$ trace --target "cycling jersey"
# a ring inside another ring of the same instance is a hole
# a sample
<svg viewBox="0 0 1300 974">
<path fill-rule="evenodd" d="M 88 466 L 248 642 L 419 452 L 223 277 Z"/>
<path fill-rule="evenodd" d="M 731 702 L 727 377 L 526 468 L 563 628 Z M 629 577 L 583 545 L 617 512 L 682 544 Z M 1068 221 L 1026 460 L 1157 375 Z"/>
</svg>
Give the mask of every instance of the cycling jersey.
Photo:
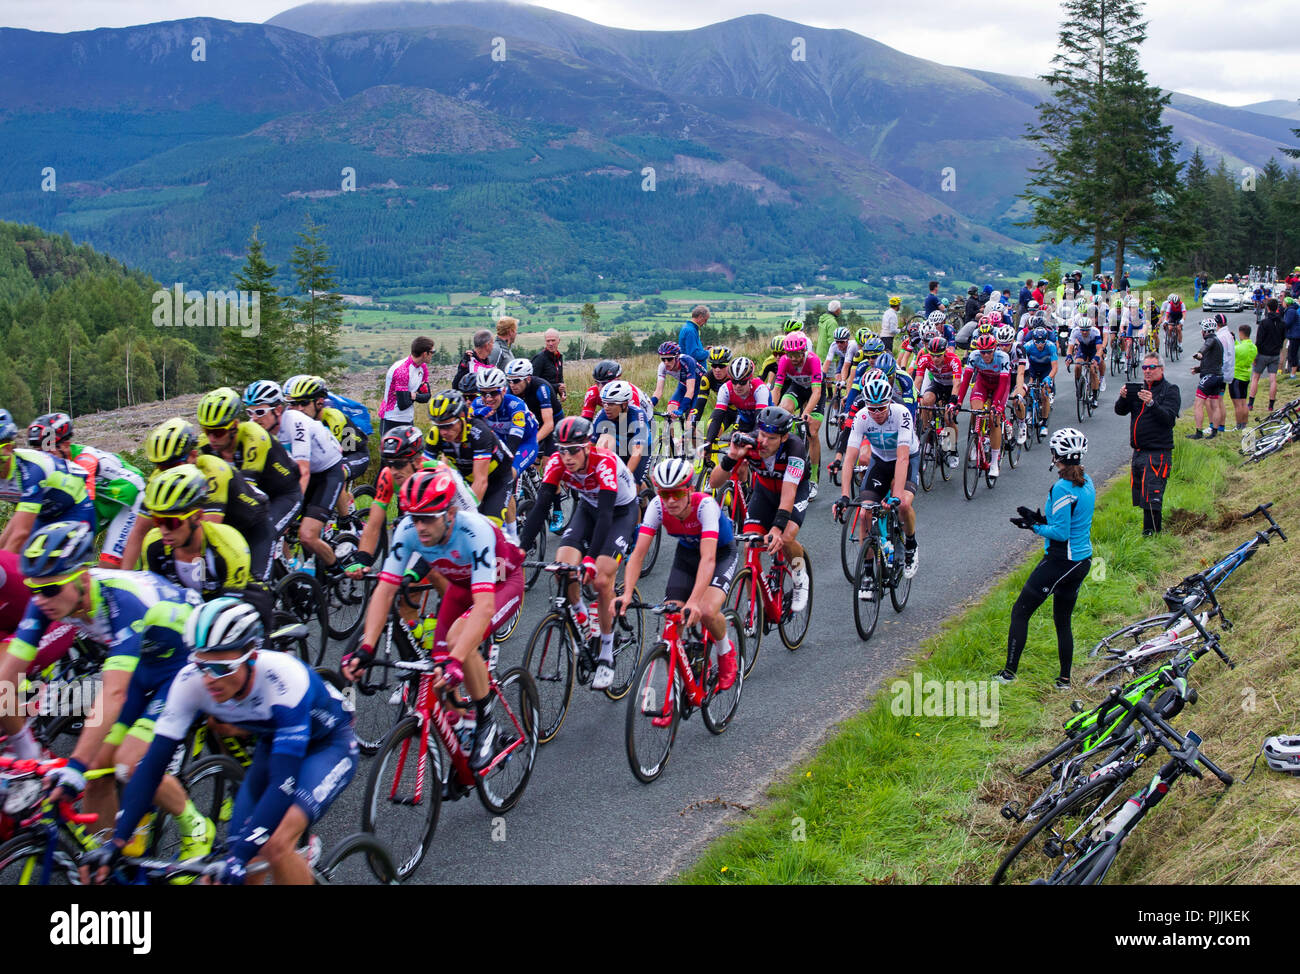
<svg viewBox="0 0 1300 974">
<path fill-rule="evenodd" d="M 538 422 L 519 397 L 504 393 L 500 404 L 494 409 L 481 399 L 475 399 L 473 407 L 474 415 L 480 417 L 497 436 L 513 456 L 515 469 L 520 470 L 536 457 Z"/>
<path fill-rule="evenodd" d="M 733 380 L 728 382 L 719 390 L 717 400 L 709 428 L 707 438 L 711 441 L 716 437 L 717 432 L 730 414 L 734 413 L 737 429 L 747 432 L 752 431 L 755 425 L 758 411 L 772 404 L 772 393 L 767 385 L 756 380 L 751 380 L 748 393 L 743 396 L 736 391 Z"/>
<path fill-rule="evenodd" d="M 473 482 L 473 469 L 475 460 L 489 460 L 488 483 L 489 491 L 499 485 L 508 486 L 512 478 L 511 453 L 481 417 L 471 415 L 462 421 L 462 436 L 460 442 L 453 442 L 444 437 L 439 440 L 437 451 L 449 459 L 452 464 L 468 482 Z"/>
<path fill-rule="evenodd" d="M 300 493 L 300 474 L 283 445 L 260 425 L 250 421 L 242 421 L 237 425 L 232 463 L 250 483 L 270 499 Z M 219 452 L 209 444 L 205 433 L 200 440 L 200 453 L 218 456 Z"/>
<path fill-rule="evenodd" d="M 1103 341 L 1103 333 L 1094 325 L 1088 325 L 1080 326 L 1076 324 L 1070 334 L 1067 345 L 1077 345 L 1080 355 L 1085 361 L 1089 361 L 1096 356 L 1098 345 Z"/>
<path fill-rule="evenodd" d="M 1047 339 L 1041 346 L 1032 341 L 1025 343 L 1024 350 L 1030 365 L 1047 364 L 1058 360 L 1058 350 L 1055 342 Z"/>
<path fill-rule="evenodd" d="M 507 540 L 491 522 L 474 510 L 461 510 L 456 513 L 451 529 L 440 544 L 424 545 L 420 540 L 413 520 L 405 517 L 397 526 L 389 553 L 380 573 L 380 580 L 399 585 L 406 570 L 421 560 L 428 569 L 440 573 L 450 584 L 475 592 L 492 592 L 496 584 L 517 571 L 522 561 L 522 552 Z"/>
<path fill-rule="evenodd" d="M 1085 485 L 1077 487 L 1065 478 L 1059 478 L 1050 489 L 1045 512 L 1047 523 L 1034 525 L 1033 532 L 1045 538 L 1044 550 L 1047 555 L 1056 554 L 1076 562 L 1092 557 L 1090 534 L 1095 498 L 1095 492 L 1090 475 L 1085 475 Z"/>
<path fill-rule="evenodd" d="M 616 454 L 593 447 L 590 451 L 586 468 L 579 473 L 571 473 L 564 466 L 560 455 L 556 454 L 549 459 L 542 477 L 542 484 L 557 487 L 562 483 L 577 494 L 584 504 L 594 507 L 598 507 L 601 491 L 616 492 L 615 507 L 621 507 L 634 501 L 637 493 L 635 481 L 625 464 Z"/>
<path fill-rule="evenodd" d="M 915 417 L 918 405 L 918 400 L 912 376 L 898 370 L 891 385 L 893 401 L 904 405 Z M 844 404 L 845 424 L 846 429 L 863 405 L 862 394 L 865 376 L 870 369 L 860 368 Z"/>
<path fill-rule="evenodd" d="M 536 376 L 531 376 L 526 381 L 527 385 L 519 397 L 537 420 L 539 429 L 543 418 L 542 411 L 547 408 L 552 409 L 552 422 L 557 425 L 564 416 L 563 405 L 558 394 L 549 382 Z"/>
<path fill-rule="evenodd" d="M 87 487 L 101 523 L 107 523 L 123 508 L 132 508 L 143 493 L 144 481 L 141 471 L 118 456 L 87 445 L 71 444 L 69 448 L 71 460 L 88 472 Z"/>
<path fill-rule="evenodd" d="M 691 379 L 699 379 L 705 372 L 704 367 L 692 356 L 683 353 L 677 356 L 677 368 L 670 370 L 665 362 L 660 361 L 657 372 L 657 379 L 675 380 L 683 386 Z"/>
<path fill-rule="evenodd" d="M 599 384 L 594 384 L 588 389 L 585 395 L 581 413 L 584 418 L 592 419 L 602 407 L 600 392 L 603 386 Z M 632 385 L 633 395 L 630 404 L 640 407 L 648 412 L 652 409 L 651 398 L 638 387 Z"/>
<path fill-rule="evenodd" d="M 797 485 L 800 491 L 807 491 L 808 475 L 807 447 L 803 439 L 790 434 L 772 457 L 764 458 L 756 447 L 749 448 L 744 459 L 749 466 L 753 477 L 754 489 L 768 492 L 779 496 L 783 484 L 790 483 Z"/>
<path fill-rule="evenodd" d="M 615 438 L 615 451 L 625 463 L 629 460 L 633 445 L 641 446 L 641 458 L 636 477 L 638 482 L 642 481 L 649 466 L 649 458 L 651 451 L 652 422 L 649 412 L 635 406 L 625 406 L 618 418 L 610 418 L 603 409 L 597 413 L 592 422 L 592 436 L 594 440 L 608 433 Z"/>
<path fill-rule="evenodd" d="M 1184 314 L 1184 307 L 1181 302 L 1173 303 L 1166 301 L 1162 306 L 1161 311 L 1168 319 L 1170 323 L 1180 323 Z"/>
<path fill-rule="evenodd" d="M 87 481 L 89 476 L 84 467 L 35 450 L 19 447 L 14 449 L 8 475 L 0 479 L 0 500 L 16 503 L 16 511 L 36 514 L 35 526 L 39 527 L 61 520 L 82 521 L 93 527 L 97 526 L 97 518 Z"/>
<path fill-rule="evenodd" d="M 429 382 L 429 371 L 427 365 L 416 365 L 409 355 L 407 358 L 394 362 L 386 373 L 384 398 L 380 406 L 381 419 L 393 425 L 411 425 L 414 419 L 414 405 L 412 400 L 404 409 L 398 405 L 398 393 L 403 393 L 403 399 L 412 399 L 420 386 Z"/>
<path fill-rule="evenodd" d="M 31 598 L 31 589 L 25 586 L 19 554 L 5 550 L 0 550 L 0 654 L 6 648 L 11 637 L 23 619 Z M 77 633 L 75 628 L 65 623 L 60 623 L 49 628 L 40 642 L 37 653 L 26 669 L 29 674 L 36 674 L 64 656 L 75 640 Z"/>
<path fill-rule="evenodd" d="M 850 338 L 845 348 L 841 349 L 837 342 L 832 342 L 828 350 L 823 367 L 823 372 L 826 379 L 832 379 L 838 376 L 842 372 L 845 362 L 852 362 L 858 352 L 858 344 Z"/>
<path fill-rule="evenodd" d="M 657 496 L 649 503 L 638 533 L 653 536 L 660 526 L 682 546 L 698 550 L 702 539 L 715 539 L 719 550 L 729 547 L 733 543 L 734 530 L 730 517 L 722 511 L 712 496 L 704 492 L 693 491 L 690 506 L 683 518 L 676 518 L 663 509 L 661 498 Z"/>
<path fill-rule="evenodd" d="M 229 524 L 199 521 L 198 528 L 204 533 L 205 543 L 200 560 L 179 563 L 172 548 L 163 541 L 160 530 L 154 527 L 146 537 L 143 546 L 143 563 L 147 570 L 166 579 L 177 587 L 196 592 L 206 600 L 228 591 L 246 589 L 251 579 L 249 546 L 242 534 Z"/>
<path fill-rule="evenodd" d="M 948 386 L 952 385 L 963 368 L 960 358 L 952 351 L 946 350 L 937 359 L 928 352 L 922 354 L 916 364 L 916 374 L 924 380 L 929 379 L 938 384 Z"/>
<path fill-rule="evenodd" d="M 869 443 L 871 454 L 883 460 L 891 461 L 897 459 L 897 450 L 900 445 L 908 447 L 910 455 L 915 457 L 919 450 L 919 439 L 916 432 L 915 421 L 907 407 L 896 402 L 890 404 L 889 414 L 883 421 L 877 421 L 867 409 L 862 409 L 855 417 L 847 445 L 848 449 L 861 448 L 864 439 Z"/>
<path fill-rule="evenodd" d="M 972 380 L 977 378 L 976 392 L 986 401 L 992 398 L 992 405 L 998 409 L 1004 407 L 1009 389 L 1011 364 L 1008 354 L 1000 350 L 995 350 L 992 361 L 985 361 L 979 352 L 971 352 L 964 365 L 961 383 L 957 398 L 959 403 L 964 400 Z"/>
<path fill-rule="evenodd" d="M 800 366 L 795 366 L 787 355 L 783 355 L 778 364 L 776 386 L 783 396 L 788 386 L 794 386 L 797 391 L 795 395 L 808 395 L 815 384 L 819 384 L 824 380 L 820 359 L 814 354 L 808 352 Z"/>
<path fill-rule="evenodd" d="M 769 355 L 763 361 L 758 370 L 759 377 L 765 385 L 771 376 L 775 375 L 777 371 L 780 356 L 774 355 Z"/>
<path fill-rule="evenodd" d="M 469 488 L 458 471 L 450 467 L 442 457 L 432 458 L 425 456 L 420 461 L 420 469 L 445 469 L 453 478 L 456 485 L 456 503 L 460 510 L 476 510 L 478 503 L 477 498 Z M 378 507 L 386 514 L 390 504 L 397 492 L 394 487 L 393 470 L 386 466 L 381 470 L 376 482 L 371 504 L 372 509 Z"/>
<path fill-rule="evenodd" d="M 1139 308 L 1136 312 L 1126 308 L 1122 313 L 1117 322 L 1118 327 L 1123 330 L 1127 337 L 1144 337 L 1146 329 L 1146 321 L 1145 316 Z"/>
<path fill-rule="evenodd" d="M 306 461 L 309 466 L 309 472 L 315 474 L 330 470 L 341 462 L 343 453 L 341 446 L 334 436 L 324 424 L 295 409 L 286 408 L 281 416 L 277 430 L 277 437 L 284 446 L 294 461 Z"/>
</svg>

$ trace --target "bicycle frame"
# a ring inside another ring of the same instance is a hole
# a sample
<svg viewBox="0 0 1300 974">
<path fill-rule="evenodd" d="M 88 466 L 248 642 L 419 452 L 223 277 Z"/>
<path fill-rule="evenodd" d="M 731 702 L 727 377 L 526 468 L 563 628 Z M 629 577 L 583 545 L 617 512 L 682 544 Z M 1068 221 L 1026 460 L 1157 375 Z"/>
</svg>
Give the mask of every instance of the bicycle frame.
<svg viewBox="0 0 1300 974">
<path fill-rule="evenodd" d="M 754 618 L 753 611 L 761 597 L 764 618 L 773 622 L 781 618 L 783 610 L 783 592 L 778 588 L 774 593 L 769 584 L 762 565 L 762 553 L 765 543 L 765 536 L 750 533 L 738 536 L 738 542 L 746 547 L 744 566 L 750 568 L 753 581 L 751 587 L 750 618 Z M 778 552 L 774 558 L 773 569 L 784 563 L 784 553 Z"/>
<path fill-rule="evenodd" d="M 694 672 L 687 659 L 681 641 L 682 613 L 678 610 L 664 613 L 663 639 L 669 647 L 672 661 L 672 675 L 682 681 L 686 701 L 690 706 L 698 708 L 702 705 L 705 695 L 703 680 L 696 681 Z M 673 697 L 671 680 L 665 682 L 665 696 L 660 711 L 661 716 L 668 716 Z M 644 712 L 649 701 L 642 700 L 642 708 Z"/>
</svg>

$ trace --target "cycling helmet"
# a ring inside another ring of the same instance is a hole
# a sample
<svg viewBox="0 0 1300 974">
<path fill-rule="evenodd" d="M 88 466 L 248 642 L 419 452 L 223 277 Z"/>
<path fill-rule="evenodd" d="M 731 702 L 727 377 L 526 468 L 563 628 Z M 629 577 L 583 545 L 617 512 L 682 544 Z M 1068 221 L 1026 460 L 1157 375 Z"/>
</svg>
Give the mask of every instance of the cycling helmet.
<svg viewBox="0 0 1300 974">
<path fill-rule="evenodd" d="M 520 357 L 513 359 L 507 363 L 504 371 L 508 380 L 517 380 L 527 378 L 533 376 L 533 368 L 530 359 Z"/>
<path fill-rule="evenodd" d="M 855 342 L 861 347 L 865 345 L 872 339 L 876 337 L 872 331 L 866 327 L 861 327 L 855 334 Z"/>
<path fill-rule="evenodd" d="M 1047 319 L 1045 315 L 1040 312 L 1040 313 L 1031 318 L 1031 324 L 1036 328 L 1045 328 L 1047 324 Z"/>
<path fill-rule="evenodd" d="M 707 363 L 710 368 L 718 368 L 727 366 L 730 362 L 733 354 L 731 349 L 728 346 L 722 345 L 710 347 L 707 358 Z"/>
<path fill-rule="evenodd" d="M 461 379 L 457 387 L 458 391 L 471 400 L 477 395 L 477 372 L 467 372 Z"/>
<path fill-rule="evenodd" d="M 866 357 L 878 356 L 886 351 L 885 345 L 881 339 L 874 335 L 869 335 L 866 341 L 860 343 L 860 353 Z"/>
<path fill-rule="evenodd" d="M 978 287 L 973 285 L 968 288 L 967 293 L 968 295 L 973 297 L 979 295 L 980 291 Z"/>
<path fill-rule="evenodd" d="M 996 329 L 996 341 L 1000 344 L 1009 344 L 1013 342 L 1015 338 L 1015 332 L 1011 325 L 1004 324 Z"/>
<path fill-rule="evenodd" d="M 1300 777 L 1300 736 L 1292 735 L 1280 735 L 1265 739 L 1262 750 L 1269 767 L 1273 770 Z"/>
<path fill-rule="evenodd" d="M 621 379 L 609 382 L 600 390 L 600 398 L 602 402 L 622 404 L 630 403 L 633 397 L 633 388 L 631 384 Z"/>
<path fill-rule="evenodd" d="M 593 370 L 593 381 L 602 384 L 619 378 L 622 373 L 622 365 L 616 361 L 607 359 L 599 361 Z M 665 351 L 666 346 L 675 343 L 666 343 L 659 348 L 659 355 L 677 354 L 676 350 L 670 353 Z"/>
<path fill-rule="evenodd" d="M 729 368 L 730 374 L 733 381 L 743 381 L 753 375 L 754 369 L 754 364 L 751 359 L 743 356 L 739 356 L 731 361 Z"/>
<path fill-rule="evenodd" d="M 677 342 L 673 341 L 665 341 L 658 346 L 658 355 L 662 357 L 677 356 L 681 354 L 681 349 Z"/>
<path fill-rule="evenodd" d="M 1027 304 L 1027 308 L 1030 313 L 1034 312 L 1040 307 L 1039 303 L 1035 300 L 1031 300 Z"/>
<path fill-rule="evenodd" d="M 8 410 L 4 409 L 0 409 L 0 444 L 5 444 L 10 443 L 17 439 L 18 434 L 18 430 L 12 416 Z"/>
<path fill-rule="evenodd" d="M 1063 461 L 1069 464 L 1079 464 L 1087 450 L 1087 440 L 1084 434 L 1076 429 L 1067 427 L 1058 430 L 1051 435 L 1049 445 L 1054 459 Z"/>
<path fill-rule="evenodd" d="M 785 335 L 781 334 L 772 337 L 770 344 L 770 349 L 773 354 L 777 354 L 782 353 Z"/>
<path fill-rule="evenodd" d="M 45 414 L 33 420 L 28 429 L 28 444 L 39 449 L 52 449 L 55 445 L 70 441 L 73 434 L 72 419 L 66 414 L 62 412 Z"/>
<path fill-rule="evenodd" d="M 878 368 L 871 368 L 862 376 L 861 383 L 863 386 L 867 383 L 875 379 L 879 379 L 887 381 L 885 374 Z"/>
<path fill-rule="evenodd" d="M 592 430 L 590 421 L 580 416 L 565 417 L 556 427 L 555 432 L 556 444 L 564 446 L 571 446 L 590 443 Z"/>
<path fill-rule="evenodd" d="M 937 327 L 943 325 L 946 320 L 946 315 L 941 311 L 937 310 L 930 313 L 926 320 L 928 323 Z"/>
<path fill-rule="evenodd" d="M 795 332 L 787 336 L 783 346 L 784 352 L 788 355 L 799 353 L 806 353 L 808 350 L 808 337 L 801 332 Z"/>
<path fill-rule="evenodd" d="M 1180 299 L 1178 293 L 1170 293 L 1167 298 L 1167 302 L 1174 303 L 1179 302 Z"/>
<path fill-rule="evenodd" d="M 382 460 L 390 462 L 412 460 L 421 454 L 424 443 L 424 438 L 419 429 L 411 425 L 402 425 L 390 429 L 381 440 L 380 451 Z"/>
<path fill-rule="evenodd" d="M 240 406 L 240 398 L 233 388 L 222 387 L 205 394 L 198 404 L 197 417 L 199 425 L 208 428 L 218 428 L 231 426 L 236 422 Z"/>
<path fill-rule="evenodd" d="M 424 432 L 424 445 L 426 454 L 436 455 L 441 441 L 441 435 L 436 425 L 432 425 Z"/>
<path fill-rule="evenodd" d="M 311 375 L 299 375 L 290 378 L 284 384 L 283 393 L 286 400 L 290 402 L 309 402 L 323 397 L 328 393 L 324 380 L 317 376 Z"/>
<path fill-rule="evenodd" d="M 779 406 L 768 406 L 760 410 L 756 418 L 756 427 L 765 433 L 777 435 L 784 435 L 790 432 L 793 422 L 793 417 L 788 411 Z"/>
<path fill-rule="evenodd" d="M 997 340 L 994 334 L 989 333 L 985 333 L 977 336 L 973 344 L 975 349 L 980 352 L 997 350 Z"/>
<path fill-rule="evenodd" d="M 906 329 L 906 333 L 909 339 L 916 340 L 919 336 L 921 327 L 920 323 L 913 322 L 908 325 Z"/>
<path fill-rule="evenodd" d="M 1038 326 L 1034 328 L 1031 336 L 1034 341 L 1041 344 L 1047 342 L 1049 338 L 1049 333 L 1045 327 Z"/>
<path fill-rule="evenodd" d="M 1216 327 L 1223 327 L 1228 324 L 1226 316 L 1222 313 L 1215 313 L 1211 320 L 1215 323 Z"/>
<path fill-rule="evenodd" d="M 875 368 L 882 372 L 887 379 L 892 381 L 897 370 L 896 361 L 890 353 L 886 352 L 878 356 L 875 364 Z"/>
<path fill-rule="evenodd" d="M 992 324 L 992 316 L 987 313 L 981 313 L 976 319 L 979 327 L 983 327 Z"/>
<path fill-rule="evenodd" d="M 457 490 L 456 482 L 449 469 L 441 468 L 430 470 L 420 470 L 403 483 L 399 495 L 400 508 L 405 514 L 426 515 L 444 513 L 453 508 Z"/>
<path fill-rule="evenodd" d="M 430 416 L 434 423 L 450 422 L 465 415 L 468 409 L 467 403 L 462 393 L 455 390 L 446 390 L 433 398 L 428 405 Z"/>
<path fill-rule="evenodd" d="M 278 405 L 284 401 L 282 389 L 277 383 L 269 380 L 256 380 L 247 386 L 243 395 L 243 403 L 248 407 L 272 405 Z"/>
<path fill-rule="evenodd" d="M 147 484 L 145 495 L 145 506 L 152 515 L 178 515 L 190 512 L 201 506 L 208 497 L 208 478 L 200 469 L 192 464 L 184 464 L 158 473 Z"/>
<path fill-rule="evenodd" d="M 928 349 L 931 355 L 942 355 L 947 348 L 946 340 L 941 336 L 936 335 L 929 340 Z"/>
<path fill-rule="evenodd" d="M 494 367 L 480 370 L 475 374 L 475 384 L 478 392 L 499 391 L 504 390 L 506 383 L 506 377 L 500 369 Z"/>
<path fill-rule="evenodd" d="M 31 535 L 20 557 L 20 569 L 25 578 L 48 578 L 67 575 L 83 567 L 94 558 L 95 531 L 86 523 L 78 521 L 60 521 L 40 528 Z"/>
<path fill-rule="evenodd" d="M 977 326 L 975 333 L 977 337 L 986 336 L 995 336 L 995 326 L 992 321 L 982 321 Z"/>
<path fill-rule="evenodd" d="M 920 332 L 920 339 L 923 344 L 928 344 L 931 338 L 937 336 L 939 332 L 938 328 L 928 323 L 921 325 Z"/>
<path fill-rule="evenodd" d="M 231 596 L 222 596 L 195 607 L 187 619 L 184 632 L 185 645 L 195 652 L 243 652 L 259 646 L 264 635 L 264 628 L 258 609 L 244 600 Z"/>
<path fill-rule="evenodd" d="M 1212 318 L 1201 319 L 1200 328 L 1203 336 L 1210 336 L 1217 330 L 1217 326 Z"/>
<path fill-rule="evenodd" d="M 885 378 L 873 378 L 865 383 L 863 389 L 863 395 L 867 404 L 877 406 L 892 402 L 893 389 L 890 383 Z"/>
<path fill-rule="evenodd" d="M 198 431 L 192 423 L 180 418 L 173 418 L 160 425 L 149 433 L 144 444 L 146 457 L 152 463 L 158 465 L 183 461 L 198 446 Z"/>
<path fill-rule="evenodd" d="M 892 308 L 897 308 L 901 306 L 901 299 L 897 297 L 891 297 L 888 302 L 889 306 Z"/>
<path fill-rule="evenodd" d="M 840 326 L 835 329 L 833 333 L 833 340 L 837 342 L 844 341 L 848 341 L 851 337 L 851 332 L 846 326 Z"/>
<path fill-rule="evenodd" d="M 651 471 L 651 477 L 655 489 L 661 491 L 688 488 L 694 474 L 693 464 L 689 461 L 681 458 L 666 458 L 655 465 Z"/>
<path fill-rule="evenodd" d="M 801 331 L 803 330 L 804 324 L 802 319 L 792 317 L 785 322 L 783 326 L 784 332 L 788 334 Z"/>
</svg>

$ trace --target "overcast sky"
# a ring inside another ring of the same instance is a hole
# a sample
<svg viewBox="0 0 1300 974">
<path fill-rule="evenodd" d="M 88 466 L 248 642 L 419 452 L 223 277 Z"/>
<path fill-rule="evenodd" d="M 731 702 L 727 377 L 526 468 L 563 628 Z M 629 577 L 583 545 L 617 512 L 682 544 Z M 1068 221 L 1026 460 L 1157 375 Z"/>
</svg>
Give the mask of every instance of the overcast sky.
<svg viewBox="0 0 1300 974">
<path fill-rule="evenodd" d="M 780 0 L 548 0 L 540 5 L 610 26 L 643 29 L 687 29 L 752 13 L 766 13 L 818 27 L 850 29 L 909 54 L 948 64 L 1027 76 L 1044 74 L 1055 50 L 1057 5 L 1047 0 Z M 1142 59 L 1152 81 L 1166 88 L 1235 106 L 1272 99 L 1296 100 L 1300 96 L 1294 35 L 1290 27 L 1296 0 L 1250 0 L 1231 4 L 1222 0 L 1146 0 L 1145 15 L 1150 24 Z M 262 0 L 62 0 L 40 4 L 32 0 L 0 0 L 0 26 L 63 32 L 205 16 L 258 23 L 294 3 L 277 8 Z"/>
</svg>

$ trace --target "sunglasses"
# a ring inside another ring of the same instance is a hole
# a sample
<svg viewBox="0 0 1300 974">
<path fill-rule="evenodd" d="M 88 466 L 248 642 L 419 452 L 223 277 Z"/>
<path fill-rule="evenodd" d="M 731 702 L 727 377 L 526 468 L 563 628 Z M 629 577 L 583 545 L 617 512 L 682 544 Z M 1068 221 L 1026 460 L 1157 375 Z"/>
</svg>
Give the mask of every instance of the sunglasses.
<svg viewBox="0 0 1300 974">
<path fill-rule="evenodd" d="M 196 510 L 181 516 L 154 516 L 155 524 L 161 528 L 169 530 L 176 530 L 200 512 Z"/>
<path fill-rule="evenodd" d="M 502 396 L 503 394 L 502 390 L 484 390 L 479 394 L 484 398 L 497 398 Z"/>
<path fill-rule="evenodd" d="M 1143 371 L 1150 371 L 1160 369 L 1163 367 L 1160 365 L 1145 365 L 1140 366 Z"/>
<path fill-rule="evenodd" d="M 44 583 L 38 579 L 25 579 L 24 583 L 31 591 L 33 596 L 38 596 L 44 598 L 51 598 L 57 596 L 63 588 L 84 572 L 85 568 L 60 581 L 51 583 Z"/>
<path fill-rule="evenodd" d="M 214 679 L 221 679 L 232 675 L 237 672 L 239 668 L 251 658 L 255 652 L 255 648 L 250 648 L 246 653 L 235 659 L 226 661 L 200 659 L 197 652 L 189 654 L 188 661 L 196 666 L 207 676 Z"/>
<path fill-rule="evenodd" d="M 584 445 L 574 446 L 563 446 L 559 447 L 559 451 L 569 456 L 575 455 L 583 451 L 585 447 L 585 443 Z"/>
<path fill-rule="evenodd" d="M 667 357 L 661 357 L 661 361 L 666 364 L 673 364 L 676 360 L 676 356 L 669 356 Z"/>
<path fill-rule="evenodd" d="M 202 431 L 207 435 L 209 439 L 221 438 L 235 431 L 235 425 L 230 426 L 214 427 L 201 427 Z"/>
<path fill-rule="evenodd" d="M 878 405 L 870 404 L 866 406 L 867 411 L 872 413 L 883 412 L 888 412 L 890 409 L 890 404 L 887 403 Z"/>
<path fill-rule="evenodd" d="M 251 417 L 258 418 L 273 412 L 275 407 L 263 407 L 249 408 L 248 412 Z"/>
<path fill-rule="evenodd" d="M 767 425 L 759 424 L 757 429 L 761 432 L 768 435 L 776 436 L 783 435 L 777 428 Z"/>
<path fill-rule="evenodd" d="M 413 521 L 418 524 L 430 525 L 445 518 L 446 514 L 444 511 L 440 513 L 430 514 L 411 515 Z"/>
<path fill-rule="evenodd" d="M 678 488 L 676 489 L 661 489 L 657 491 L 659 497 L 666 500 L 680 500 L 688 498 L 691 493 L 690 488 Z"/>
<path fill-rule="evenodd" d="M 458 425 L 462 421 L 459 419 L 458 419 L 448 421 L 434 424 L 439 430 L 450 429 Z"/>
</svg>

